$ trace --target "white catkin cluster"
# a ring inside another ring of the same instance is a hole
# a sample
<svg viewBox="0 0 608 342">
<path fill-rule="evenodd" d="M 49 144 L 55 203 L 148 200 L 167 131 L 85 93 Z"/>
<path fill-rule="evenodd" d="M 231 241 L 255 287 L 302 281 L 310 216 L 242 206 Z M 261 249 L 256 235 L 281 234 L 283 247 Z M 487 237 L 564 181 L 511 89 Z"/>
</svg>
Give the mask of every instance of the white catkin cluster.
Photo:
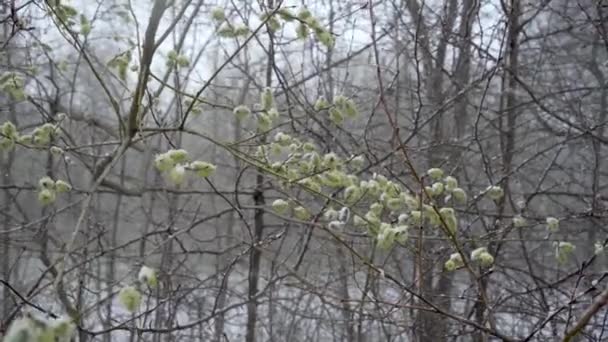
<svg viewBox="0 0 608 342">
<path fill-rule="evenodd" d="M 155 166 L 160 172 L 164 173 L 171 182 L 176 185 L 181 185 L 185 180 L 187 171 L 190 171 L 199 177 L 204 178 L 209 177 L 216 171 L 216 166 L 207 162 L 198 160 L 190 162 L 189 153 L 183 149 L 174 149 L 157 155 L 154 162 Z"/>
<path fill-rule="evenodd" d="M 3 340 L 5 342 L 35 342 L 39 341 L 44 342 L 69 342 L 73 337 L 76 327 L 71 318 L 63 317 L 56 319 L 47 319 L 36 317 L 27 312 L 24 316 L 16 319 L 11 323 L 7 330 Z"/>
</svg>

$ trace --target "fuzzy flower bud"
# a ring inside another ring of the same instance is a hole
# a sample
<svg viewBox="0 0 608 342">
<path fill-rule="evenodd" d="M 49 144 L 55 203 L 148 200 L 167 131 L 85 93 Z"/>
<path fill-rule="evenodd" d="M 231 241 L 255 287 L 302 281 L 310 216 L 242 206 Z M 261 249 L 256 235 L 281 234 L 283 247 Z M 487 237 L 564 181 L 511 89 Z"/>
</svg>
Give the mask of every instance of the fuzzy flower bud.
<svg viewBox="0 0 608 342">
<path fill-rule="evenodd" d="M 176 185 L 179 185 L 183 183 L 185 179 L 185 168 L 183 165 L 179 164 L 172 168 L 169 173 L 169 177 L 170 181 Z"/>
<path fill-rule="evenodd" d="M 504 192 L 502 188 L 498 186 L 489 186 L 486 191 L 487 194 L 491 199 L 496 201 L 500 199 L 504 196 Z"/>
<path fill-rule="evenodd" d="M 142 266 L 138 274 L 138 278 L 139 282 L 143 284 L 147 284 L 150 288 L 156 288 L 158 284 L 158 281 L 156 272 L 154 269 L 147 266 Z"/>
<path fill-rule="evenodd" d="M 63 154 L 64 152 L 64 150 L 57 146 L 52 146 L 50 149 L 51 154 L 56 155 L 54 156 L 59 156 Z"/>
<path fill-rule="evenodd" d="M 332 208 L 329 208 L 324 212 L 323 217 L 326 221 L 333 221 L 338 220 L 339 212 Z"/>
<path fill-rule="evenodd" d="M 15 125 L 10 121 L 6 121 L 0 128 L 1 133 L 4 137 L 15 140 L 18 136 L 18 132 Z"/>
<path fill-rule="evenodd" d="M 456 178 L 451 176 L 447 176 L 444 181 L 445 181 L 445 186 L 447 191 L 450 192 L 451 192 L 458 187 L 458 182 Z"/>
<path fill-rule="evenodd" d="M 378 202 L 375 202 L 370 205 L 369 210 L 375 214 L 376 216 L 380 216 L 381 215 L 384 208 L 384 206 L 383 204 Z"/>
<path fill-rule="evenodd" d="M 462 257 L 459 253 L 452 253 L 449 258 L 444 265 L 445 269 L 448 271 L 453 271 L 465 265 L 464 264 Z"/>
<path fill-rule="evenodd" d="M 299 207 L 294 208 L 294 215 L 298 220 L 302 220 L 303 221 L 308 220 L 311 216 L 310 212 L 305 208 L 301 206 L 297 206 Z"/>
<path fill-rule="evenodd" d="M 142 299 L 141 293 L 133 286 L 126 286 L 120 290 L 119 295 L 119 301 L 123 307 L 127 310 L 132 313 L 136 311 L 139 307 L 141 303 Z"/>
<path fill-rule="evenodd" d="M 332 107 L 329 111 L 329 115 L 330 119 L 335 125 L 339 126 L 343 123 L 344 119 L 344 117 L 342 113 L 336 107 Z"/>
<path fill-rule="evenodd" d="M 274 101 L 272 91 L 269 87 L 266 87 L 263 91 L 261 95 L 261 102 L 262 108 L 267 111 L 269 111 L 274 105 Z"/>
<path fill-rule="evenodd" d="M 241 121 L 248 117 L 251 113 L 251 111 L 247 106 L 243 105 L 240 105 L 234 108 L 233 112 L 237 119 Z"/>
<path fill-rule="evenodd" d="M 210 163 L 202 161 L 195 161 L 191 163 L 190 162 L 189 168 L 194 171 L 197 175 L 198 176 L 204 178 L 209 177 L 215 172 L 216 168 L 216 166 Z"/>
<path fill-rule="evenodd" d="M 344 191 L 344 199 L 347 204 L 353 204 L 359 200 L 361 196 L 361 191 L 359 187 L 355 185 L 352 185 L 347 187 Z"/>
<path fill-rule="evenodd" d="M 39 180 L 38 184 L 41 189 L 46 189 L 53 190 L 55 187 L 55 181 L 49 177 L 47 175 Z"/>
<path fill-rule="evenodd" d="M 517 216 L 513 217 L 513 223 L 514 227 L 520 228 L 526 226 L 527 223 L 525 218 L 524 218 L 520 215 L 515 215 Z"/>
<path fill-rule="evenodd" d="M 453 235 L 457 233 L 457 220 L 453 208 L 440 208 L 439 212 L 442 218 L 451 234 L 453 234 Z"/>
<path fill-rule="evenodd" d="M 282 199 L 276 199 L 278 200 L 273 201 L 272 206 L 273 210 L 278 214 L 284 214 L 287 210 L 289 207 L 289 203 L 286 201 Z"/>
<path fill-rule="evenodd" d="M 164 172 L 169 170 L 173 168 L 175 164 L 174 160 L 166 153 L 162 154 L 160 154 L 155 157 L 155 161 L 154 162 L 155 166 L 159 171 Z"/>
<path fill-rule="evenodd" d="M 564 241 L 559 241 L 561 242 L 554 242 L 554 243 L 556 250 L 556 258 L 558 262 L 563 263 L 567 261 L 570 256 L 574 251 L 576 248 L 572 243 Z"/>
<path fill-rule="evenodd" d="M 54 190 L 48 189 L 41 189 L 41 190 L 38 194 L 38 199 L 41 204 L 45 206 L 49 205 L 55 202 L 56 198 L 56 195 Z"/>
<path fill-rule="evenodd" d="M 465 204 L 467 200 L 467 196 L 465 191 L 463 189 L 459 188 L 454 188 L 456 189 L 453 189 L 451 194 L 455 201 L 456 202 L 460 204 Z"/>
<path fill-rule="evenodd" d="M 319 97 L 316 101 L 314 105 L 314 109 L 315 111 L 319 111 L 327 109 L 331 107 L 330 103 L 323 97 Z"/>
<path fill-rule="evenodd" d="M 278 132 L 274 137 L 274 141 L 280 145 L 281 146 L 287 146 L 291 143 L 292 139 L 293 138 L 289 135 L 282 132 Z"/>
<path fill-rule="evenodd" d="M 547 228 L 552 232 L 557 232 L 559 229 L 559 221 L 557 218 L 553 217 L 548 217 L 546 218 Z"/>
<path fill-rule="evenodd" d="M 418 210 L 415 210 L 410 212 L 410 215 L 412 223 L 416 225 L 420 225 L 422 222 L 422 212 Z"/>
<path fill-rule="evenodd" d="M 64 193 L 68 192 L 72 190 L 72 186 L 68 183 L 65 181 L 61 180 L 57 180 L 55 183 L 55 188 L 58 194 L 59 193 Z"/>
<path fill-rule="evenodd" d="M 257 116 L 257 128 L 259 132 L 265 132 L 269 130 L 270 130 L 272 124 L 272 120 L 270 116 L 265 114 L 261 114 Z"/>
<path fill-rule="evenodd" d="M 189 155 L 187 151 L 183 149 L 176 149 L 172 150 L 168 150 L 167 154 L 171 160 L 175 163 L 182 163 L 188 160 Z"/>
<path fill-rule="evenodd" d="M 444 184 L 440 182 L 437 182 L 432 185 L 432 192 L 434 196 L 438 196 L 442 194 L 444 190 Z"/>
<path fill-rule="evenodd" d="M 212 18 L 213 20 L 218 22 L 222 22 L 225 20 L 225 16 L 224 9 L 219 7 L 215 7 L 217 8 L 214 8 L 211 14 L 212 14 Z"/>
<path fill-rule="evenodd" d="M 427 173 L 432 179 L 437 180 L 441 179 L 442 178 L 444 173 L 442 169 L 438 168 L 432 168 L 428 170 Z"/>
</svg>

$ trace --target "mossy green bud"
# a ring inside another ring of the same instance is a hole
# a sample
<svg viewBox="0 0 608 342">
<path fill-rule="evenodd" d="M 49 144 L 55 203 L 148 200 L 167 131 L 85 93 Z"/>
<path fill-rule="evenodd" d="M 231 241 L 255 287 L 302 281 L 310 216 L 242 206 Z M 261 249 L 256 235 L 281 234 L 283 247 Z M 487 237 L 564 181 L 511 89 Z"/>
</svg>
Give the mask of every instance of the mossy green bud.
<svg viewBox="0 0 608 342">
<path fill-rule="evenodd" d="M 54 203 L 56 199 L 56 194 L 54 190 L 48 189 L 41 189 L 39 193 L 38 194 L 38 199 L 41 204 L 45 206 L 49 205 Z"/>
<path fill-rule="evenodd" d="M 55 189 L 57 192 L 58 193 L 64 193 L 68 192 L 72 190 L 72 186 L 67 182 L 62 180 L 57 180 L 55 183 Z"/>
<path fill-rule="evenodd" d="M 486 193 L 491 199 L 495 201 L 499 200 L 504 196 L 504 192 L 502 188 L 498 186 L 489 186 L 486 191 Z"/>
<path fill-rule="evenodd" d="M 449 192 L 451 192 L 458 187 L 458 182 L 456 178 L 451 176 L 447 176 L 444 180 L 445 184 L 445 189 Z"/>
<path fill-rule="evenodd" d="M 294 216 L 296 219 L 304 221 L 310 219 L 311 215 L 309 211 L 305 207 L 301 206 L 298 206 L 294 208 Z"/>
<path fill-rule="evenodd" d="M 238 120 L 243 120 L 247 118 L 251 113 L 251 111 L 247 106 L 243 105 L 238 105 L 240 106 L 235 107 L 233 111 L 234 114 Z"/>
<path fill-rule="evenodd" d="M 549 231 L 553 232 L 557 232 L 559 229 L 559 221 L 557 218 L 553 217 L 547 217 L 546 220 L 547 227 Z"/>
<path fill-rule="evenodd" d="M 278 214 L 284 214 L 289 208 L 289 203 L 286 201 L 282 199 L 275 199 L 277 200 L 273 201 L 272 206 L 273 210 Z"/>
<path fill-rule="evenodd" d="M 432 179 L 437 180 L 441 179 L 442 178 L 444 173 L 442 169 L 438 168 L 432 168 L 428 170 L 427 173 Z"/>
<path fill-rule="evenodd" d="M 156 272 L 154 269 L 147 266 L 142 266 L 138 274 L 138 278 L 139 282 L 143 284 L 147 284 L 150 288 L 156 288 L 158 284 L 158 280 Z"/>
<path fill-rule="evenodd" d="M 141 293 L 133 286 L 126 286 L 121 289 L 118 296 L 119 301 L 124 308 L 128 311 L 132 313 L 136 311 L 139 307 L 141 303 L 142 299 Z"/>
</svg>

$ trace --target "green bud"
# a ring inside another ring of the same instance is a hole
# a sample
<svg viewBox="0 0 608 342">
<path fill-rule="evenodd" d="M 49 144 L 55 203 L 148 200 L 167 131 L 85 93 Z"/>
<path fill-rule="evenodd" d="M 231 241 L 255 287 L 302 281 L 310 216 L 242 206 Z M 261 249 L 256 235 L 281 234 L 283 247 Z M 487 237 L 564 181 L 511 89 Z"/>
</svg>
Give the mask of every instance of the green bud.
<svg viewBox="0 0 608 342">
<path fill-rule="evenodd" d="M 291 136 L 282 132 L 278 132 L 274 137 L 274 141 L 280 145 L 281 146 L 287 146 L 291 144 L 292 138 Z"/>
<path fill-rule="evenodd" d="M 344 116 L 342 114 L 336 107 L 332 107 L 329 111 L 330 120 L 336 125 L 338 126 L 342 124 L 344 120 Z"/>
<path fill-rule="evenodd" d="M 326 154 L 323 157 L 323 166 L 329 169 L 333 169 L 337 168 L 340 164 L 340 159 L 335 153 L 331 152 Z"/>
<path fill-rule="evenodd" d="M 8 121 L 1 126 L 0 130 L 6 139 L 7 138 L 14 140 L 18 137 L 18 132 L 15 125 L 12 122 Z"/>
<path fill-rule="evenodd" d="M 171 160 L 175 163 L 182 163 L 187 161 L 189 156 L 188 152 L 186 150 L 182 149 L 175 149 L 173 150 L 168 150 L 167 154 Z"/>
<path fill-rule="evenodd" d="M 15 147 L 14 146 L 15 144 L 13 139 L 7 138 L 1 138 L 0 141 L 0 151 L 3 150 L 10 150 Z"/>
<path fill-rule="evenodd" d="M 342 187 L 344 185 L 345 177 L 344 173 L 340 171 L 336 170 L 330 170 L 328 171 L 323 173 L 323 177 L 322 180 L 323 184 L 329 187 L 336 188 Z"/>
<path fill-rule="evenodd" d="M 350 160 L 350 164 L 355 170 L 359 170 L 363 167 L 365 163 L 365 159 L 364 156 L 360 155 L 355 157 Z"/>
<path fill-rule="evenodd" d="M 277 13 L 281 18 L 282 19 L 289 22 L 294 20 L 295 18 L 294 14 L 288 9 L 286 8 L 280 8 L 277 12 Z"/>
<path fill-rule="evenodd" d="M 250 28 L 244 25 L 238 25 L 234 30 L 234 35 L 238 37 L 245 36 L 247 36 L 250 32 Z"/>
<path fill-rule="evenodd" d="M 445 270 L 450 272 L 455 270 L 457 267 L 455 261 L 451 259 L 450 259 L 446 261 L 444 265 Z"/>
<path fill-rule="evenodd" d="M 526 226 L 527 223 L 525 219 L 521 215 L 517 215 L 513 217 L 513 223 L 514 227 L 516 227 L 520 228 Z"/>
<path fill-rule="evenodd" d="M 236 33 L 234 27 L 230 25 L 224 24 L 218 28 L 217 33 L 219 37 L 226 38 L 232 38 L 236 37 Z"/>
<path fill-rule="evenodd" d="M 302 145 L 303 152 L 315 152 L 316 150 L 316 149 L 315 145 L 309 142 L 307 142 Z"/>
<path fill-rule="evenodd" d="M 458 253 L 453 253 L 452 255 L 451 253 L 449 260 L 451 260 L 452 261 L 454 265 L 454 269 L 456 269 L 464 266 L 464 262 L 461 255 Z"/>
<path fill-rule="evenodd" d="M 269 111 L 274 105 L 274 101 L 272 91 L 269 87 L 267 87 L 262 91 L 261 96 L 261 102 L 260 102 L 262 107 L 265 111 Z"/>
<path fill-rule="evenodd" d="M 393 228 L 394 233 L 395 232 L 397 241 L 402 244 L 406 242 L 409 236 L 409 226 L 405 225 L 400 225 Z"/>
<path fill-rule="evenodd" d="M 358 117 L 359 113 L 358 109 L 354 101 L 350 99 L 348 99 L 344 104 L 341 109 L 345 116 L 351 119 L 354 119 Z"/>
<path fill-rule="evenodd" d="M 427 173 L 432 179 L 437 180 L 441 179 L 442 178 L 444 173 L 442 169 L 438 168 L 432 168 L 428 170 Z"/>
<path fill-rule="evenodd" d="M 318 40 L 327 48 L 331 48 L 333 47 L 335 43 L 335 39 L 331 33 L 327 31 L 323 30 L 316 34 Z"/>
<path fill-rule="evenodd" d="M 440 225 L 441 223 L 441 219 L 440 221 L 439 215 L 433 207 L 429 205 L 423 205 L 424 213 L 425 216 L 431 225 L 436 226 Z"/>
<path fill-rule="evenodd" d="M 278 199 L 274 201 L 273 200 L 272 206 L 273 210 L 278 214 L 284 214 L 289 208 L 289 203 L 286 201 L 282 199 Z"/>
<path fill-rule="evenodd" d="M 46 176 L 42 178 L 41 178 L 38 183 L 40 189 L 47 189 L 54 190 L 56 184 L 54 180 L 47 176 Z"/>
<path fill-rule="evenodd" d="M 403 194 L 404 200 L 405 205 L 411 210 L 416 210 L 420 208 L 420 203 L 419 199 L 408 194 Z"/>
<path fill-rule="evenodd" d="M 452 194 L 451 194 L 455 201 L 460 204 L 465 204 L 467 200 L 467 196 L 464 190 L 460 188 L 454 188 L 456 189 L 452 190 Z"/>
<path fill-rule="evenodd" d="M 377 217 L 380 217 L 384 209 L 384 205 L 378 202 L 374 202 L 376 203 L 372 203 L 369 208 L 370 212 L 374 213 Z"/>
<path fill-rule="evenodd" d="M 28 135 L 22 135 L 18 137 L 17 142 L 21 143 L 19 144 L 27 145 L 32 143 L 32 139 L 33 139 L 32 135 L 26 134 Z"/>
<path fill-rule="evenodd" d="M 319 97 L 316 101 L 314 105 L 314 109 L 315 111 L 319 111 L 327 109 L 331 107 L 330 103 L 323 97 Z"/>
<path fill-rule="evenodd" d="M 139 282 L 143 284 L 147 284 L 150 288 L 156 288 L 158 284 L 158 280 L 156 272 L 154 269 L 146 266 L 142 266 L 138 274 L 138 278 Z"/>
<path fill-rule="evenodd" d="M 56 146 L 52 146 L 50 149 L 51 154 L 58 156 L 62 155 L 65 152 L 60 147 Z"/>
<path fill-rule="evenodd" d="M 477 248 L 471 252 L 471 260 L 474 261 L 479 261 L 480 257 L 482 253 L 486 253 L 488 252 L 486 247 L 480 247 L 478 248 Z"/>
<path fill-rule="evenodd" d="M 305 221 L 309 219 L 310 219 L 311 215 L 309 211 L 305 208 L 303 206 L 299 206 L 294 208 L 294 216 L 299 220 Z"/>
<path fill-rule="evenodd" d="M 268 115 L 264 114 L 259 114 L 257 117 L 257 128 L 259 132 L 265 132 L 271 129 L 272 121 L 271 119 Z"/>
<path fill-rule="evenodd" d="M 172 183 L 176 185 L 180 185 L 184 182 L 185 178 L 185 168 L 183 165 L 179 164 L 173 167 L 169 172 L 169 178 Z"/>
<path fill-rule="evenodd" d="M 203 178 L 210 177 L 215 171 L 216 170 L 216 166 L 210 163 L 202 161 L 195 161 L 189 164 L 189 168 L 194 171 L 197 175 L 198 176 Z"/>
<path fill-rule="evenodd" d="M 238 120 L 243 120 L 248 117 L 251 113 L 250 109 L 246 106 L 244 105 L 240 105 L 236 107 L 235 107 L 233 111 L 234 114 Z"/>
<path fill-rule="evenodd" d="M 457 232 L 457 220 L 454 211 L 454 209 L 450 208 L 442 208 L 438 211 L 445 224 L 452 235 L 455 235 Z"/>
<path fill-rule="evenodd" d="M 552 217 L 548 217 L 546 218 L 547 228 L 552 232 L 557 232 L 559 229 L 559 220 L 556 218 Z"/>
<path fill-rule="evenodd" d="M 355 185 L 352 185 L 347 187 L 344 191 L 344 199 L 346 203 L 350 205 L 356 203 L 361 197 L 361 192 L 359 187 Z"/>
<path fill-rule="evenodd" d="M 377 236 L 377 245 L 380 249 L 387 250 L 392 246 L 395 240 L 396 235 L 390 224 L 386 223 L 381 223 L 380 225 L 379 232 Z"/>
<path fill-rule="evenodd" d="M 156 168 L 160 171 L 163 172 L 168 171 L 174 167 L 175 165 L 175 161 L 166 153 L 162 154 L 156 155 L 154 163 Z"/>
<path fill-rule="evenodd" d="M 494 257 L 490 254 L 486 252 L 484 253 L 482 253 L 479 257 L 479 262 L 482 267 L 490 267 L 494 262 Z"/>
<path fill-rule="evenodd" d="M 41 189 L 39 193 L 38 194 L 38 199 L 41 204 L 45 206 L 49 205 L 55 202 L 56 198 L 56 195 L 54 190 L 48 189 Z"/>
<path fill-rule="evenodd" d="M 412 223 L 416 225 L 420 225 L 422 222 L 422 212 L 418 210 L 415 210 L 410 212 L 410 216 Z"/>
<path fill-rule="evenodd" d="M 502 188 L 498 186 L 489 186 L 486 191 L 487 194 L 491 199 L 496 201 L 500 199 L 504 196 L 504 192 Z"/>
<path fill-rule="evenodd" d="M 134 313 L 139 307 L 141 303 L 142 298 L 141 294 L 135 287 L 131 286 L 126 286 L 120 290 L 119 295 L 119 301 L 127 311 Z"/>
<path fill-rule="evenodd" d="M 391 198 L 386 201 L 387 206 L 390 210 L 395 211 L 399 210 L 403 208 L 404 204 L 402 199 L 398 197 L 394 198 Z"/>
<path fill-rule="evenodd" d="M 451 176 L 447 176 L 444 181 L 445 181 L 446 190 L 449 192 L 451 192 L 458 187 L 458 183 L 457 179 Z"/>
<path fill-rule="evenodd" d="M 303 40 L 307 38 L 309 34 L 309 29 L 307 25 L 303 23 L 301 23 L 297 26 L 296 30 L 296 34 L 298 39 Z"/>
<path fill-rule="evenodd" d="M 298 14 L 298 18 L 303 21 L 307 21 L 308 19 L 312 17 L 312 15 L 310 11 L 306 8 L 302 8 Z"/>
<path fill-rule="evenodd" d="M 212 10 L 212 18 L 213 20 L 218 22 L 222 22 L 226 19 L 224 9 L 219 7 L 217 7 Z"/>
<path fill-rule="evenodd" d="M 62 180 L 57 180 L 55 183 L 55 188 L 58 194 L 59 193 L 64 193 L 68 192 L 72 190 L 72 186 L 68 183 Z"/>
</svg>

